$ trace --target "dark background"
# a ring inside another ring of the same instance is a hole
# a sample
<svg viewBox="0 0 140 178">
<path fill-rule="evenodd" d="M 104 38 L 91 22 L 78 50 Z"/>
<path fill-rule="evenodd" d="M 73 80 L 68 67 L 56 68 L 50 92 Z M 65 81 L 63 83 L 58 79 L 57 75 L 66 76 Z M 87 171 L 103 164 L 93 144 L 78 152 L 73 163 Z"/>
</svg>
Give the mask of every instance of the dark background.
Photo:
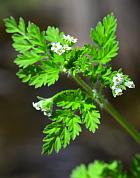
<svg viewBox="0 0 140 178">
<path fill-rule="evenodd" d="M 89 0 L 4 0 L 0 0 L 0 87 L 0 178 L 68 178 L 72 168 L 81 163 L 88 163 L 98 159 L 102 159 L 106 161 L 114 159 L 122 160 L 127 168 L 131 159 L 134 154 L 140 152 L 140 147 L 135 142 L 116 121 L 102 110 L 102 123 L 96 133 L 92 134 L 84 129 L 82 133 L 66 150 L 62 150 L 60 154 L 49 156 L 41 156 L 42 137 L 43 139 L 42 131 L 48 121 L 41 113 L 34 110 L 32 106 L 32 101 L 36 100 L 36 96 L 49 97 L 55 93 L 65 88 L 76 88 L 78 85 L 66 76 L 61 77 L 57 84 L 49 88 L 47 87 L 35 90 L 34 88 L 22 83 L 15 75 L 18 69 L 13 62 L 16 54 L 11 45 L 11 36 L 5 32 L 5 28 L 2 19 L 13 15 L 17 20 L 21 15 L 27 21 L 29 20 L 39 25 L 42 30 L 46 29 L 48 25 L 53 25 L 58 27 L 67 34 L 71 34 L 78 38 L 78 45 L 82 45 L 90 42 L 89 35 L 89 29 L 93 26 L 107 14 L 113 11 L 118 20 L 118 27 L 117 34 L 120 48 L 118 57 L 113 62 L 114 69 L 123 68 L 125 73 L 129 74 L 136 84 L 136 89 L 131 90 L 127 90 L 123 96 L 113 99 L 111 92 L 108 92 L 108 98 L 116 107 L 136 128 L 140 130 L 140 82 L 139 78 L 140 74 L 140 22 L 140 1 L 136 0 Z"/>
</svg>

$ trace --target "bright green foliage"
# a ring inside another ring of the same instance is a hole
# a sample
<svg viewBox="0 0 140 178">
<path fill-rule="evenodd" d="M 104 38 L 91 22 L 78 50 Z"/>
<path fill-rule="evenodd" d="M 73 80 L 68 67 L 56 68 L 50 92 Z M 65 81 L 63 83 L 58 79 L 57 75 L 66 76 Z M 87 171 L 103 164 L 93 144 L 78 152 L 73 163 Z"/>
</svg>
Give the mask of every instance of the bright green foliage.
<svg viewBox="0 0 140 178">
<path fill-rule="evenodd" d="M 66 35 L 57 28 L 49 26 L 45 31 L 41 31 L 39 27 L 33 23 L 29 22 L 26 24 L 23 18 L 20 18 L 18 24 L 13 17 L 7 18 L 4 20 L 7 32 L 12 34 L 13 46 L 18 53 L 14 62 L 18 65 L 19 69 L 17 75 L 23 82 L 27 82 L 30 86 L 34 86 L 36 88 L 44 86 L 49 86 L 55 84 L 58 80 L 61 73 L 66 75 L 75 79 L 76 76 L 82 76 L 87 81 L 91 83 L 90 88 L 91 91 L 87 93 L 86 86 L 82 89 L 61 91 L 49 99 L 41 98 L 39 96 L 39 102 L 32 104 L 36 109 L 42 111 L 44 115 L 50 118 L 51 122 L 45 127 L 44 132 L 45 137 L 43 140 L 43 153 L 50 154 L 55 150 L 58 154 L 61 148 L 66 148 L 72 139 L 73 141 L 78 136 L 81 131 L 81 125 L 84 125 L 90 132 L 94 133 L 97 129 L 100 122 L 100 115 L 99 111 L 95 105 L 98 99 L 97 93 L 103 94 L 101 93 L 107 86 L 111 88 L 114 97 L 119 96 L 126 87 L 134 89 L 134 84 L 127 75 L 123 75 L 122 81 L 118 84 L 115 80 L 118 76 L 117 80 L 120 80 L 117 73 L 122 73 L 122 71 L 113 71 L 113 70 L 109 62 L 118 54 L 118 43 L 115 36 L 117 24 L 116 19 L 112 13 L 103 18 L 103 21 L 98 23 L 96 27 L 91 29 L 90 36 L 93 42 L 92 44 L 86 44 L 82 47 L 76 47 L 72 46 L 77 42 L 77 39 L 69 35 Z M 85 169 L 83 166 L 83 176 Z M 88 169 L 90 170 L 91 164 Z"/>
<path fill-rule="evenodd" d="M 78 166 L 72 171 L 71 178 L 88 178 L 88 173 L 87 175 L 88 170 L 87 172 L 87 168 L 84 164 L 80 164 L 82 165 Z"/>
<path fill-rule="evenodd" d="M 59 77 L 59 73 L 60 69 L 56 66 L 55 67 L 52 65 L 48 63 L 49 64 L 46 64 L 42 66 L 38 65 L 39 66 L 35 65 L 29 66 L 23 69 L 20 69 L 18 73 L 17 72 L 18 77 L 22 79 L 22 82 L 28 82 L 30 86 L 31 85 L 34 85 L 35 87 L 36 88 L 41 87 L 43 85 L 45 86 L 47 84 L 49 86 L 55 83 L 55 81 L 57 81 Z"/>
<path fill-rule="evenodd" d="M 39 27 L 34 24 L 29 22 L 27 28 L 23 19 L 21 18 L 19 19 L 19 23 L 18 25 L 13 17 L 11 17 L 6 19 L 5 20 L 5 24 L 7 28 L 6 31 L 9 33 L 13 33 L 12 37 L 13 39 L 13 47 L 18 51 L 26 55 L 25 51 L 26 52 L 31 52 L 36 55 L 43 54 L 46 56 L 47 52 L 47 45 L 45 41 L 45 32 L 40 32 L 40 31 Z M 24 63 L 23 65 L 21 60 L 21 65 L 24 66 Z M 37 59 L 36 61 L 38 61 Z M 29 59 L 30 61 L 30 58 Z"/>
<path fill-rule="evenodd" d="M 54 148 L 56 152 L 59 152 L 61 148 L 61 147 L 66 148 L 66 147 L 69 143 L 71 139 L 73 140 L 78 136 L 81 131 L 80 123 L 81 123 L 80 117 L 77 115 L 68 110 L 57 110 L 54 114 L 52 120 L 53 121 L 51 124 L 47 125 L 43 132 L 46 136 L 43 140 L 44 144 L 43 145 L 43 153 L 51 154 Z"/>
<path fill-rule="evenodd" d="M 95 161 L 94 163 L 90 163 L 87 167 L 83 164 L 80 166 L 79 166 L 73 170 L 70 177 L 73 178 L 108 178 L 106 177 L 113 178 L 128 178 L 126 174 L 122 170 L 121 164 L 119 162 L 115 161 L 114 161 L 110 163 L 106 163 L 102 161 Z"/>
<path fill-rule="evenodd" d="M 116 19 L 112 14 L 108 14 L 103 20 L 103 21 L 98 23 L 96 28 L 92 28 L 90 33 L 91 39 L 98 45 L 90 45 L 88 44 L 81 48 L 74 48 L 70 51 L 65 52 L 62 56 L 55 53 L 50 50 L 52 42 L 58 42 L 62 45 L 66 44 L 72 46 L 72 44 L 63 38 L 64 33 L 59 30 L 58 28 L 49 26 L 46 31 L 41 32 L 38 26 L 30 22 L 29 22 L 27 26 L 22 18 L 19 19 L 18 25 L 13 17 L 8 18 L 4 20 L 7 28 L 6 30 L 8 33 L 12 33 L 13 42 L 13 46 L 19 53 L 15 59 L 15 63 L 20 67 L 18 75 L 24 82 L 28 82 L 30 86 L 33 85 L 37 88 L 47 84 L 49 86 L 53 84 L 58 80 L 60 72 L 66 72 L 67 74 L 69 70 L 72 74 L 81 73 L 85 76 L 89 77 L 91 82 L 95 84 L 98 83 L 102 83 L 102 86 L 110 85 L 110 78 L 112 74 L 112 68 L 108 62 L 112 59 L 111 58 L 116 56 L 118 49 L 118 43 L 115 35 L 117 24 Z M 35 69 L 40 67 L 40 72 L 38 73 L 32 73 L 29 69 L 29 73 L 25 68 L 32 68 L 29 66 L 34 66 Z M 52 72 L 49 71 L 52 70 Z"/>
<path fill-rule="evenodd" d="M 61 147 L 66 148 L 66 147 L 70 142 L 70 140 L 74 140 L 79 134 L 81 132 L 81 128 L 80 124 L 85 124 L 85 126 L 90 130 L 88 131 L 94 132 L 98 127 L 100 116 L 99 112 L 96 108 L 96 107 L 93 103 L 89 103 L 91 102 L 80 89 L 76 90 L 68 90 L 60 92 L 55 95 L 51 98 L 49 100 L 53 102 L 53 104 L 59 108 L 55 110 L 50 118 L 53 122 L 45 127 L 44 131 L 45 137 L 43 141 L 44 142 L 43 147 L 43 153 L 51 154 L 50 153 L 55 149 L 57 153 L 59 151 Z M 43 111 L 48 110 L 48 107 L 46 104 L 47 108 L 46 106 L 42 108 Z M 44 101 L 43 107 L 45 105 L 45 100 L 48 104 L 48 99 L 47 99 L 43 99 Z M 77 115 L 78 111 L 81 112 L 79 116 Z M 50 113 L 52 113 L 52 110 L 50 110 Z M 56 143 L 56 137 L 58 141 Z M 52 106 L 51 109 L 53 109 Z"/>
<path fill-rule="evenodd" d="M 70 90 L 68 91 L 68 95 L 63 93 L 61 94 L 63 95 L 59 95 L 60 97 L 58 101 L 57 102 L 57 106 L 65 109 L 69 109 L 69 108 L 75 111 L 76 113 L 79 109 L 81 115 L 82 121 L 85 125 L 88 130 L 89 128 L 89 131 L 94 132 L 98 128 L 98 124 L 100 124 L 100 116 L 99 112 L 93 102 L 87 98 L 86 97 L 81 91 L 82 90 L 74 90 L 71 92 L 69 92 Z"/>
<path fill-rule="evenodd" d="M 84 112 L 83 119 L 84 122 L 86 126 L 87 129 L 88 127 L 89 131 L 90 131 L 94 133 L 98 127 L 98 123 L 99 125 L 100 123 L 99 119 L 100 117 L 99 111 L 95 110 L 91 110 L 93 111 L 88 111 Z"/>
<path fill-rule="evenodd" d="M 19 67 L 19 72 L 17 73 L 18 77 L 22 79 L 23 82 L 29 82 L 29 85 L 33 85 L 37 88 L 47 84 L 49 86 L 55 83 L 58 79 L 60 70 L 62 70 L 64 61 L 63 57 L 55 54 L 54 55 L 49 57 L 48 50 L 48 45 L 46 42 L 46 36 L 45 31 L 41 32 L 38 26 L 33 23 L 29 22 L 27 28 L 23 19 L 21 17 L 19 20 L 19 24 L 17 24 L 14 18 L 12 17 L 11 17 L 4 20 L 7 28 L 6 31 L 9 33 L 13 33 L 12 37 L 13 39 L 13 46 L 19 53 L 16 59 L 15 58 L 15 62 Z"/>
<path fill-rule="evenodd" d="M 99 62 L 104 64 L 110 61 L 111 59 L 112 58 L 116 56 L 118 51 L 118 41 L 117 43 L 115 34 L 117 25 L 116 20 L 116 18 L 111 14 L 112 15 L 107 15 L 103 20 L 103 22 L 100 22 L 98 23 L 96 28 L 95 29 L 91 29 L 91 37 L 93 41 L 97 44 L 97 47 L 94 49 L 93 54 L 93 60 L 95 60 Z"/>
<path fill-rule="evenodd" d="M 118 161 L 114 161 L 109 163 L 106 163 L 102 161 L 95 161 L 94 163 L 90 163 L 87 167 L 83 164 L 75 168 L 72 172 L 70 177 L 73 178 L 139 178 L 140 176 L 140 154 L 136 155 L 132 161 L 131 166 L 131 170 L 126 173 L 122 168 L 122 163 Z"/>
<path fill-rule="evenodd" d="M 65 42 L 63 38 L 63 34 L 65 34 L 63 32 L 59 32 L 59 29 L 54 27 L 49 26 L 47 29 L 46 34 L 46 40 L 48 40 L 50 42 L 58 42 L 58 41 L 62 43 L 60 44 L 65 44 Z"/>
</svg>

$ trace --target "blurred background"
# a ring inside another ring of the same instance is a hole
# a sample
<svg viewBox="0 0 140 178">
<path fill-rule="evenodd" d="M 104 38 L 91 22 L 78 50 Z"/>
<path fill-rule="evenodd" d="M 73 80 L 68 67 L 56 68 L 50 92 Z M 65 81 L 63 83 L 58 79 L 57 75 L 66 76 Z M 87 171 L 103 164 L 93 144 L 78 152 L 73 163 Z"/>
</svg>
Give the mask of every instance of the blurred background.
<svg viewBox="0 0 140 178">
<path fill-rule="evenodd" d="M 113 62 L 114 69 L 123 68 L 125 73 L 130 75 L 136 85 L 136 89 L 130 90 L 120 97 L 114 99 L 109 91 L 107 95 L 109 99 L 116 107 L 136 128 L 140 130 L 140 82 L 139 78 L 140 74 L 140 47 L 139 43 L 140 29 L 140 25 L 139 21 L 140 15 L 140 1 L 138 0 L 91 0 L 23 0 L 0 0 L 0 87 L 0 178 L 68 178 L 72 168 L 79 164 L 92 162 L 96 159 L 102 159 L 106 161 L 114 159 L 122 160 L 126 167 L 127 167 L 134 154 L 140 152 L 140 147 L 135 142 L 116 121 L 103 111 L 101 111 L 102 115 L 101 125 L 95 134 L 91 134 L 84 128 L 82 133 L 67 149 L 62 151 L 59 155 L 54 154 L 51 156 L 42 156 L 41 153 L 42 140 L 43 136 L 42 131 L 48 120 L 39 112 L 35 111 L 32 106 L 32 101 L 36 101 L 36 96 L 49 97 L 58 91 L 68 88 L 78 88 L 75 82 L 67 78 L 67 76 L 62 76 L 60 80 L 53 86 L 34 90 L 34 88 L 22 83 L 16 76 L 18 69 L 13 62 L 16 54 L 11 45 L 11 36 L 5 32 L 5 28 L 2 19 L 11 16 L 17 19 L 21 16 L 27 21 L 29 20 L 37 24 L 42 30 L 46 29 L 49 24 L 58 27 L 67 34 L 70 34 L 78 38 L 78 45 L 82 46 L 85 43 L 90 43 L 89 34 L 89 30 L 108 13 L 113 12 L 118 20 L 118 27 L 117 34 L 120 48 L 118 57 Z"/>
</svg>

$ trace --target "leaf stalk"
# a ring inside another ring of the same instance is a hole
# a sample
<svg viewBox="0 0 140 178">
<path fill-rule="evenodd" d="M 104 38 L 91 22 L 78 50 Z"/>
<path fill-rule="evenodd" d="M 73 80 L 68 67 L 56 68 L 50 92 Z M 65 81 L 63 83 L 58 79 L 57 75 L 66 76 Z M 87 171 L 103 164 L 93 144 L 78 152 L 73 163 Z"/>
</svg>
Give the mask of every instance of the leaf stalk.
<svg viewBox="0 0 140 178">
<path fill-rule="evenodd" d="M 115 109 L 113 105 L 106 100 L 103 96 L 104 95 L 99 94 L 97 91 L 96 96 L 97 97 L 94 97 L 93 90 L 80 76 L 76 75 L 71 75 L 74 80 L 86 91 L 89 97 L 96 101 L 99 105 L 100 106 L 101 106 L 116 120 L 131 136 L 139 145 L 140 143 L 140 133 L 133 127 L 131 123 L 130 123 Z"/>
</svg>

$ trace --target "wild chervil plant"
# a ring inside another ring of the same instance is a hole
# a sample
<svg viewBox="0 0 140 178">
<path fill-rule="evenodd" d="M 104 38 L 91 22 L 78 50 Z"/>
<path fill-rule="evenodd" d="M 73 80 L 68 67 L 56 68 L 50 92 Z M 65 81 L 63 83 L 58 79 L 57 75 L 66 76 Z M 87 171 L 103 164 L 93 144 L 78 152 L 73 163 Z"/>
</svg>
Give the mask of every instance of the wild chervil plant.
<svg viewBox="0 0 140 178">
<path fill-rule="evenodd" d="M 117 21 L 113 14 L 108 14 L 101 23 L 100 21 L 95 28 L 91 28 L 90 35 L 93 44 L 85 44 L 82 48 L 74 46 L 78 39 L 59 31 L 59 29 L 54 27 L 49 26 L 46 30 L 41 32 L 38 26 L 30 22 L 29 21 L 27 26 L 21 17 L 18 24 L 13 17 L 8 18 L 4 20 L 7 32 L 12 34 L 13 46 L 19 54 L 16 57 L 15 62 L 19 67 L 18 77 L 24 82 L 26 82 L 30 85 L 36 88 L 47 85 L 49 86 L 55 84 L 58 80 L 61 73 L 66 74 L 70 79 L 70 77 L 79 84 L 79 88 L 74 90 L 73 89 L 65 90 L 59 92 L 50 98 L 44 98 L 38 97 L 39 102 L 33 102 L 33 107 L 37 110 L 42 111 L 44 115 L 50 119 L 51 123 L 46 126 L 43 132 L 45 136 L 43 140 L 43 153 L 50 154 L 55 150 L 58 154 L 61 148 L 66 148 L 71 140 L 75 140 L 82 130 L 80 125 L 84 125 L 89 131 L 94 133 L 100 124 L 100 113 L 96 105 L 103 108 L 113 116 L 128 132 L 139 144 L 140 142 L 140 135 L 113 107 L 105 98 L 103 94 L 103 90 L 108 87 L 110 88 L 114 97 L 121 96 L 126 88 L 134 88 L 135 86 L 133 82 L 128 75 L 123 74 L 122 68 L 114 72 L 109 62 L 118 54 L 118 42 L 115 35 L 117 25 Z"/>
<path fill-rule="evenodd" d="M 73 178 L 140 178 L 140 155 L 136 155 L 133 160 L 132 159 L 131 166 L 129 172 L 124 171 L 123 168 L 122 163 L 119 161 L 113 161 L 109 163 L 106 163 L 102 161 L 97 161 L 99 160 L 94 161 L 94 163 L 90 163 L 87 167 L 83 164 L 82 164 L 74 169 L 72 172 L 70 177 Z"/>
</svg>

